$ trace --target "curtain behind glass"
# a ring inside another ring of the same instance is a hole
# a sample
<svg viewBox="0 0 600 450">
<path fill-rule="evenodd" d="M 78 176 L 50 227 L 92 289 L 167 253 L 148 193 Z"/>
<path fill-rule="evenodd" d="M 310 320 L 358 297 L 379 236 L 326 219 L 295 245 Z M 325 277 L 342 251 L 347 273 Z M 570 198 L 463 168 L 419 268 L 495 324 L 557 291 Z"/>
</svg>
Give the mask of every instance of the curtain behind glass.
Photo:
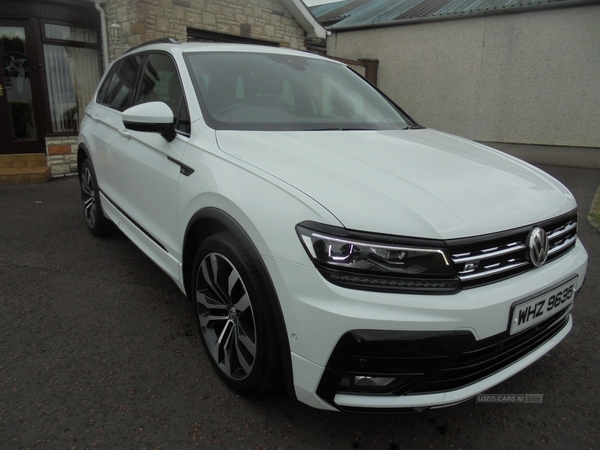
<svg viewBox="0 0 600 450">
<path fill-rule="evenodd" d="M 79 124 L 83 117 L 84 111 L 92 97 L 100 76 L 99 54 L 98 50 L 85 48 L 67 47 L 52 45 L 44 45 L 44 51 L 52 126 L 53 133 L 78 132 Z"/>
<path fill-rule="evenodd" d="M 97 43 L 97 33 L 93 30 L 74 27 L 47 23 L 44 26 L 44 33 L 46 38 L 89 43 Z"/>
</svg>

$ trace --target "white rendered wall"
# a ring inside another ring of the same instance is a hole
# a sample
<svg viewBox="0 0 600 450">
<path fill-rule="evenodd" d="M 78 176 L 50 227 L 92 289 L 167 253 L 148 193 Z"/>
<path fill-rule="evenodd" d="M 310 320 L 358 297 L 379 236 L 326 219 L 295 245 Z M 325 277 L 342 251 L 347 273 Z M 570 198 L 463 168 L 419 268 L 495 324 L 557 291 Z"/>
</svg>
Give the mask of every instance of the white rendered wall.
<svg viewBox="0 0 600 450">
<path fill-rule="evenodd" d="M 480 141 L 591 147 L 600 147 L 600 5 L 556 9 L 381 28 L 333 33 L 328 39 L 328 54 L 349 59 L 379 58 L 378 86 L 422 125 Z"/>
</svg>

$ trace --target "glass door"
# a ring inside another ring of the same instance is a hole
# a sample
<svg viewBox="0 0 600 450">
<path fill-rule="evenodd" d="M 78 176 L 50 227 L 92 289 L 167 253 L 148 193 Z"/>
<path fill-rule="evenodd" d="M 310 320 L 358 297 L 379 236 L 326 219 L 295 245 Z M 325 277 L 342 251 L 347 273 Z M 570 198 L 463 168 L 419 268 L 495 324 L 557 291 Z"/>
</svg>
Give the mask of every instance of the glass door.
<svg viewBox="0 0 600 450">
<path fill-rule="evenodd" d="M 37 84 L 36 68 L 32 60 L 34 54 L 32 44 L 27 36 L 27 23 L 23 21 L 0 21 L 0 58 L 3 69 L 0 73 L 0 154 L 45 152 L 45 146 L 40 136 L 41 123 L 39 110 L 41 102 L 37 95 L 39 88 Z"/>
</svg>

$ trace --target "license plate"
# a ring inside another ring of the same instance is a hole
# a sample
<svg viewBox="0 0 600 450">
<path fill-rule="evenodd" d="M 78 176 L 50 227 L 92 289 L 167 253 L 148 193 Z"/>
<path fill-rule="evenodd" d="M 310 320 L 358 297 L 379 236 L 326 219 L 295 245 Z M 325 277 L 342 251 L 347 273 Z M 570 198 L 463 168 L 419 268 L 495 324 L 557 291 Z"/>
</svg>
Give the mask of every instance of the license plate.
<svg viewBox="0 0 600 450">
<path fill-rule="evenodd" d="M 577 276 L 562 285 L 544 294 L 517 305 L 513 310 L 510 331 L 511 335 L 517 333 L 534 325 L 558 313 L 573 304 L 577 280 Z"/>
</svg>

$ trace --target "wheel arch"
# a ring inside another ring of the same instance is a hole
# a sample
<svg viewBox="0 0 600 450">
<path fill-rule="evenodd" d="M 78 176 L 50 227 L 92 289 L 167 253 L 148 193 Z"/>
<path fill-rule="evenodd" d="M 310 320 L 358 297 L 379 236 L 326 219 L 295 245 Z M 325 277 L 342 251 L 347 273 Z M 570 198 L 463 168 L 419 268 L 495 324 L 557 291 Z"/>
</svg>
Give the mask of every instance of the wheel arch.
<svg viewBox="0 0 600 450">
<path fill-rule="evenodd" d="M 81 171 L 81 166 L 86 159 L 89 159 L 91 162 L 91 157 L 90 157 L 88 148 L 87 147 L 84 143 L 80 143 L 78 147 L 77 157 L 77 161 L 78 173 L 82 172 Z"/>
<path fill-rule="evenodd" d="M 255 263 L 267 290 L 269 303 L 275 318 L 285 386 L 288 394 L 295 399 L 295 390 L 293 386 L 293 377 L 290 346 L 283 313 L 274 285 L 264 262 L 256 246 L 244 228 L 228 213 L 215 207 L 206 207 L 195 213 L 190 220 L 185 230 L 182 258 L 182 264 L 183 284 L 188 298 L 192 299 L 191 283 L 194 258 L 199 245 L 207 238 L 216 233 L 224 231 L 232 232 L 244 246 Z"/>
</svg>

